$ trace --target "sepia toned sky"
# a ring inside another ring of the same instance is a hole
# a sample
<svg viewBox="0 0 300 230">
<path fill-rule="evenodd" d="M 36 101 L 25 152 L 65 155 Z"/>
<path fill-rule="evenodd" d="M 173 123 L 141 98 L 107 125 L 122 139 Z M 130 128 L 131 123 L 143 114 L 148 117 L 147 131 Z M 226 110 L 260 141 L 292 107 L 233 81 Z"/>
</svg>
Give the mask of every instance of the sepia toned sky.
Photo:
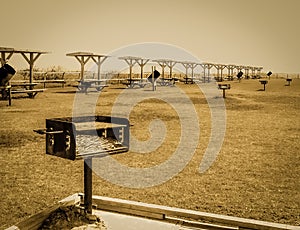
<svg viewBox="0 0 300 230">
<path fill-rule="evenodd" d="M 30 0 L 23 1 L 17 0 L 0 0 L 2 25 L 0 41 L 0 47 L 7 47 L 33 49 L 48 51 L 52 53 L 40 57 L 36 63 L 37 67 L 60 65 L 68 69 L 79 69 L 79 64 L 74 58 L 65 56 L 67 52 L 84 51 L 105 54 L 124 46 L 135 43 L 150 42 L 160 42 L 178 46 L 190 52 L 202 61 L 226 64 L 235 64 L 259 66 L 263 66 L 265 71 L 296 73 L 300 73 L 300 0 L 150 0 L 146 1 L 140 0 Z M 10 61 L 18 68 L 28 67 L 20 55 L 15 54 Z"/>
</svg>

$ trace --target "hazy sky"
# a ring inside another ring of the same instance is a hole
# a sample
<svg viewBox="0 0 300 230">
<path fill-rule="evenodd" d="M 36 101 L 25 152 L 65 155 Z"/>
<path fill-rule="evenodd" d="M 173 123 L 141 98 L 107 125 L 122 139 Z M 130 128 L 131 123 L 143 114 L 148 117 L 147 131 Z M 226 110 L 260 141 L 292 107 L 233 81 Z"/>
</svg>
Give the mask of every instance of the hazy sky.
<svg viewBox="0 0 300 230">
<path fill-rule="evenodd" d="M 79 69 L 79 64 L 74 58 L 65 56 L 67 52 L 86 51 L 102 54 L 106 54 L 116 49 L 133 43 L 150 42 L 161 42 L 178 46 L 187 50 L 203 61 L 227 64 L 237 64 L 259 66 L 263 66 L 265 71 L 296 73 L 300 72 L 300 16 L 300 0 L 147 0 L 49 0 L 0 0 L 2 25 L 0 46 L 4 47 L 23 48 L 44 50 L 52 53 L 41 56 L 36 63 L 37 67 L 60 65 L 70 69 Z M 10 61 L 18 68 L 27 67 L 26 62 L 16 53 Z"/>
</svg>

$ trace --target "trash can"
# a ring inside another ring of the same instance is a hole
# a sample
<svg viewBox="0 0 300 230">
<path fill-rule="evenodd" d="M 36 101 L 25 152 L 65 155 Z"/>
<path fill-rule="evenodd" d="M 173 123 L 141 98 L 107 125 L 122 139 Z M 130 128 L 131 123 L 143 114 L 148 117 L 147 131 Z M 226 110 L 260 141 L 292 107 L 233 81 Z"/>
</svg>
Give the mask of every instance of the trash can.
<svg viewBox="0 0 300 230">
<path fill-rule="evenodd" d="M 160 74 L 157 70 L 154 70 L 154 78 L 153 76 L 154 80 L 155 81 L 159 78 Z M 149 76 L 148 76 L 147 80 L 152 83 L 152 74 Z"/>
<path fill-rule="evenodd" d="M 14 68 L 11 66 L 7 64 L 4 64 L 0 69 L 0 86 L 4 86 L 8 84 L 9 80 L 13 77 L 16 72 Z"/>
</svg>

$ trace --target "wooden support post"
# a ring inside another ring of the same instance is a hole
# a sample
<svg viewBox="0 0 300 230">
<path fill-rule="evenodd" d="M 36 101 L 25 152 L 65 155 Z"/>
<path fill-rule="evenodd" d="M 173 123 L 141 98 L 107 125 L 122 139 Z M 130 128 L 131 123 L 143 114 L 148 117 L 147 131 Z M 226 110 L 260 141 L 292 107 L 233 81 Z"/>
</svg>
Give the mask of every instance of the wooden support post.
<svg viewBox="0 0 300 230">
<path fill-rule="evenodd" d="M 80 76 L 80 80 L 82 81 L 84 77 L 84 69 L 85 65 L 89 60 L 91 57 L 92 56 L 82 55 L 73 55 L 71 56 L 75 56 L 75 57 L 79 62 L 81 66 Z M 87 57 L 86 59 L 84 58 Z"/>
<path fill-rule="evenodd" d="M 252 74 L 252 78 L 256 77 L 255 76 L 255 67 L 251 67 Z"/>
<path fill-rule="evenodd" d="M 9 106 L 11 106 L 12 102 L 11 104 L 12 99 L 11 101 L 12 96 L 11 93 L 11 88 L 9 85 L 8 90 L 8 94 Z"/>
<path fill-rule="evenodd" d="M 123 59 L 129 66 L 129 86 L 132 87 L 132 67 L 137 63 L 137 59 L 139 58 L 133 57 L 123 57 L 119 59 Z"/>
<path fill-rule="evenodd" d="M 187 63 L 181 63 L 185 68 L 186 71 L 185 76 L 185 84 L 188 84 L 188 68 L 191 66 Z"/>
<path fill-rule="evenodd" d="M 227 66 L 225 65 L 220 64 L 216 64 L 214 65 L 217 70 L 217 80 L 222 82 L 223 80 L 223 69 Z"/>
<path fill-rule="evenodd" d="M 84 60 L 84 56 L 81 56 L 80 65 L 81 65 L 80 80 L 82 81 L 84 78 L 84 67 L 85 65 Z M 79 60 L 79 57 L 78 58 Z"/>
<path fill-rule="evenodd" d="M 153 60 L 153 61 L 158 63 L 162 68 L 162 79 L 164 82 L 165 75 L 165 71 L 164 71 L 166 66 L 168 67 L 170 71 L 169 74 L 170 76 L 168 77 L 172 79 L 172 70 L 175 65 L 177 62 L 172 60 L 166 59 L 159 59 L 157 60 Z M 175 84 L 175 79 L 173 79 L 173 84 Z"/>
<path fill-rule="evenodd" d="M 164 80 L 165 76 L 165 67 L 167 66 L 165 62 L 166 61 L 154 60 L 155 61 L 161 66 L 162 70 L 162 74 L 161 77 L 162 75 L 162 80 Z"/>
<path fill-rule="evenodd" d="M 2 51 L 1 54 L 0 62 L 1 60 L 1 66 L 2 66 L 9 60 L 13 53 L 13 51 L 8 52 L 6 51 Z M 8 54 L 7 58 L 6 55 L 6 54 Z"/>
<path fill-rule="evenodd" d="M 166 65 L 164 64 L 160 65 L 162 68 L 162 77 L 164 80 L 164 70 Z M 298 77 L 299 79 L 299 76 Z"/>
<path fill-rule="evenodd" d="M 170 74 L 169 78 L 172 78 L 172 70 L 176 63 L 176 62 L 171 60 L 167 60 L 166 63 L 166 64 L 169 68 L 170 70 Z"/>
<path fill-rule="evenodd" d="M 33 53 L 30 53 L 29 66 L 30 66 L 29 71 L 29 77 L 30 83 L 33 83 L 33 63 L 34 65 L 33 60 Z M 30 90 L 34 89 L 32 88 L 34 87 L 30 86 Z"/>
<path fill-rule="evenodd" d="M 138 59 L 134 60 L 137 62 L 135 63 L 138 63 L 141 69 L 141 79 L 143 79 L 143 69 L 146 64 L 147 64 L 150 59 L 144 59 L 140 58 L 142 59 Z"/>
<path fill-rule="evenodd" d="M 204 68 L 204 72 L 205 74 L 205 69 L 207 69 L 207 81 L 209 84 L 210 80 L 210 69 L 215 65 L 211 63 L 202 63 L 202 67 Z M 204 81 L 205 83 L 205 78 Z"/>
<path fill-rule="evenodd" d="M 1 52 L 1 66 L 3 66 L 6 62 L 6 57 L 5 59 L 6 53 L 7 52 Z"/>
<path fill-rule="evenodd" d="M 198 66 L 196 65 L 200 65 L 197 63 L 192 63 L 190 64 L 191 70 L 192 83 L 194 83 L 194 69 Z"/>
<path fill-rule="evenodd" d="M 130 83 L 131 85 L 132 75 L 132 67 L 134 66 L 130 65 L 129 64 L 130 69 L 129 67 L 129 73 Z"/>
<path fill-rule="evenodd" d="M 186 77 L 185 75 L 186 79 L 186 85 L 188 82 L 188 68 L 191 66 L 188 64 L 185 66 L 186 70 Z"/>
<path fill-rule="evenodd" d="M 255 77 L 256 78 L 260 78 L 261 76 L 260 77 L 261 74 L 261 69 L 262 71 L 263 67 L 254 67 Z"/>
<path fill-rule="evenodd" d="M 96 54 L 88 52 L 76 52 L 72 53 L 68 53 L 67 56 L 72 56 L 76 58 L 80 64 L 81 68 L 81 69 L 79 77 L 82 82 L 84 79 L 84 74 L 85 64 L 91 59 L 96 63 L 98 68 L 97 71 L 98 76 L 98 80 L 101 80 L 101 64 L 105 61 L 108 56 Z M 94 76 L 93 77 L 95 80 Z"/>
<path fill-rule="evenodd" d="M 227 65 L 227 78 L 230 79 L 231 68 L 230 70 L 230 67 L 229 69 Z"/>
<path fill-rule="evenodd" d="M 185 68 L 186 70 L 185 83 L 188 84 L 188 68 L 191 68 L 191 82 L 193 85 L 194 81 L 194 69 L 198 64 L 199 63 L 187 62 L 180 62 Z"/>
<path fill-rule="evenodd" d="M 41 54 L 42 53 L 36 53 L 36 56 L 34 56 L 34 52 L 29 52 L 29 56 L 29 59 L 26 55 L 27 52 L 28 54 L 28 52 L 24 51 L 25 52 L 20 51 L 21 55 L 22 55 L 29 65 L 29 82 L 32 83 L 33 83 L 33 70 L 34 62 L 38 59 Z M 33 88 L 33 86 L 30 86 L 29 89 L 32 90 Z"/>
<path fill-rule="evenodd" d="M 245 69 L 245 79 L 249 79 L 249 71 L 250 67 L 248 66 L 247 66 L 243 69 Z"/>
<path fill-rule="evenodd" d="M 86 158 L 88 159 L 84 159 L 84 207 L 86 212 L 90 214 L 92 214 L 92 158 Z"/>
<path fill-rule="evenodd" d="M 235 67 L 235 65 L 229 64 L 231 65 L 226 65 L 226 66 L 228 70 L 228 76 L 227 74 L 228 80 L 232 81 L 230 80 L 233 80 L 233 71 Z"/>
<path fill-rule="evenodd" d="M 85 56 L 80 56 L 81 58 L 80 60 L 79 56 L 75 56 L 80 63 L 81 68 L 80 75 L 80 80 L 83 80 L 84 74 L 84 67 L 86 63 L 90 60 L 91 56 L 89 56 L 85 59 L 84 60 Z"/>
<path fill-rule="evenodd" d="M 203 83 L 205 83 L 206 71 L 206 65 L 201 65 L 203 69 Z"/>
<path fill-rule="evenodd" d="M 156 87 L 154 75 L 155 68 L 156 67 L 152 66 L 152 90 L 155 91 L 156 89 Z"/>
<path fill-rule="evenodd" d="M 192 83 L 194 83 L 194 70 L 195 66 L 192 65 L 191 67 L 191 71 Z"/>
<path fill-rule="evenodd" d="M 101 66 L 103 63 L 107 58 L 107 56 L 101 56 L 95 55 L 91 55 L 92 60 L 96 63 L 98 68 L 97 73 L 98 80 L 101 80 Z M 94 58 L 97 57 L 97 60 Z M 100 83 L 101 82 L 97 83 L 100 84 Z"/>
<path fill-rule="evenodd" d="M 98 71 L 97 69 L 98 73 L 97 71 L 98 79 L 99 81 L 101 78 L 101 57 L 98 57 L 98 61 L 97 63 Z"/>
<path fill-rule="evenodd" d="M 34 62 L 38 59 L 41 54 L 42 53 L 37 53 L 35 57 L 33 52 L 29 52 L 29 59 L 26 55 L 27 52 L 26 51 L 24 52 L 20 52 L 21 54 L 27 62 L 29 65 L 29 83 L 33 83 L 33 70 Z M 32 90 L 33 88 L 33 86 L 30 86 L 29 89 Z"/>
<path fill-rule="evenodd" d="M 220 69 L 221 83 L 223 80 L 223 68 Z"/>
<path fill-rule="evenodd" d="M 141 65 L 141 79 L 143 79 L 143 69 L 144 65 Z"/>
</svg>

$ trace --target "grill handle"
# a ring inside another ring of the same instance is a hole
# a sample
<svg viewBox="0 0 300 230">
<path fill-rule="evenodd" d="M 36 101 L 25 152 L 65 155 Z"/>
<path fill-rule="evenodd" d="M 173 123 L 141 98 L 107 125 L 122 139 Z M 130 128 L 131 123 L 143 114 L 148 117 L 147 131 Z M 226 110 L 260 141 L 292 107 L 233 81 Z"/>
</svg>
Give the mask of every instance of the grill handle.
<svg viewBox="0 0 300 230">
<path fill-rule="evenodd" d="M 54 135 L 55 134 L 61 134 L 65 132 L 60 130 L 58 131 L 47 131 L 47 129 L 37 129 L 33 130 L 33 131 L 41 135 L 48 134 Z"/>
</svg>

